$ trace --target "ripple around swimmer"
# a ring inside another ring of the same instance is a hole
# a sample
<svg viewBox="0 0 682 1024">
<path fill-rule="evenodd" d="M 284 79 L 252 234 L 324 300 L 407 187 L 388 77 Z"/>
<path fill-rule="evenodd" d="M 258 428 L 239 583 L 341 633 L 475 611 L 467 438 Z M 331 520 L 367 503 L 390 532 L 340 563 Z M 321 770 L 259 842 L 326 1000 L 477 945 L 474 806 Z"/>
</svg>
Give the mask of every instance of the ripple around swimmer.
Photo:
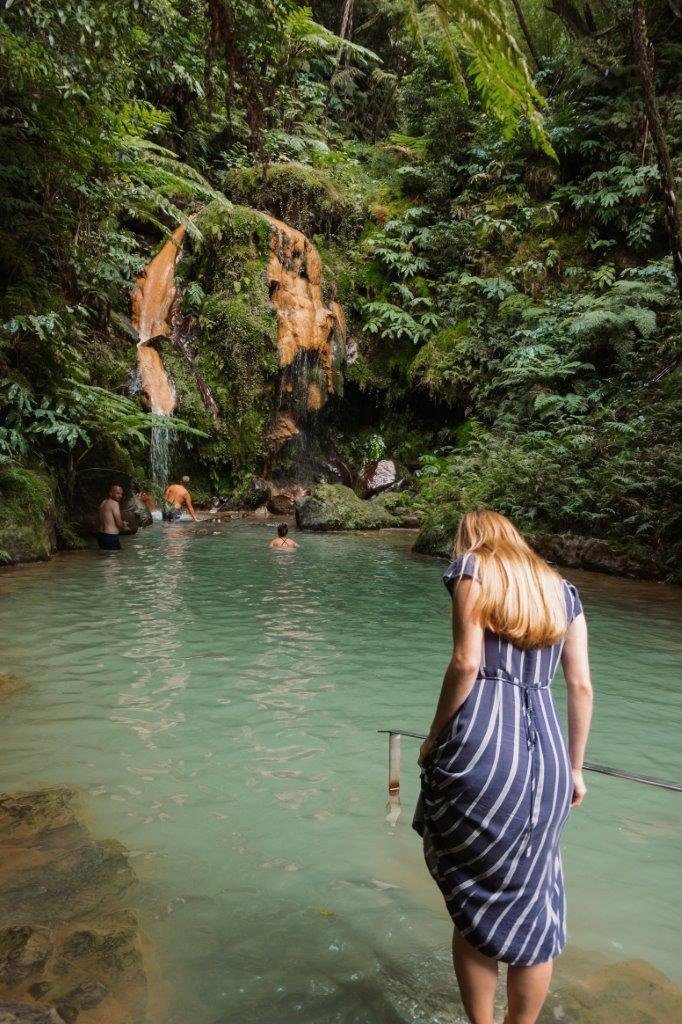
<svg viewBox="0 0 682 1024">
<path fill-rule="evenodd" d="M 147 914 L 161 972 L 174 981 L 165 1024 L 287 1021 L 463 1022 L 453 998 L 446 918 L 408 823 L 417 788 L 416 743 L 403 740 L 403 815 L 394 829 L 385 821 L 386 740 L 375 731 L 395 724 L 418 730 L 428 723 L 449 651 L 449 611 L 439 563 L 407 555 L 401 536 L 306 536 L 289 562 L 271 557 L 266 528 L 216 524 L 217 536 L 199 537 L 191 525 L 142 532 L 114 559 L 87 552 L 0 576 L 0 625 L 4 669 L 25 678 L 30 687 L 13 700 L 1 725 L 0 763 L 7 789 L 70 781 L 89 790 L 98 832 L 115 836 L 137 852 L 136 868 L 153 892 Z M 678 946 L 680 848 L 678 796 L 592 775 L 588 800 L 568 825 L 563 851 L 568 879 L 571 953 L 565 961 L 566 984 L 585 971 L 585 957 L 608 964 L 638 957 L 680 980 Z M 679 748 L 681 591 L 572 572 L 585 598 L 590 621 L 597 700 L 590 759 L 652 774 L 682 777 Z M 641 976 L 651 986 L 650 1019 L 661 1024 L 667 997 L 658 977 Z M 550 1012 L 572 1012 L 571 996 L 562 996 Z M 566 705 L 557 680 L 557 702 Z"/>
</svg>

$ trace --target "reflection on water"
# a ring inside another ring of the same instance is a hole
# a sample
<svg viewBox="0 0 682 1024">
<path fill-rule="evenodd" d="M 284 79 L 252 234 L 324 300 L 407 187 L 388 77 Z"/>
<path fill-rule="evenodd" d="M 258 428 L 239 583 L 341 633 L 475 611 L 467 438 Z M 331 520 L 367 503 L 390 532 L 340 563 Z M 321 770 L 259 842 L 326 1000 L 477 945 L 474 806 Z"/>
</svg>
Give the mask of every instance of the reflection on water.
<svg viewBox="0 0 682 1024">
<path fill-rule="evenodd" d="M 428 722 L 448 652 L 448 603 L 437 562 L 408 555 L 401 535 L 305 536 L 299 551 L 285 559 L 267 548 L 270 531 L 238 523 L 210 526 L 162 523 L 123 541 L 125 550 L 113 557 L 86 552 L 0 576 L 0 623 L 5 668 L 30 682 L 3 720 L 1 765 L 6 790 L 67 781 L 88 788 L 97 830 L 127 843 L 149 895 L 145 915 L 163 976 L 170 978 L 166 1024 L 228 1022 L 462 1022 L 449 964 L 447 920 L 408 822 L 417 790 L 416 745 L 403 744 L 403 815 L 394 829 L 385 821 L 386 739 L 375 730 L 396 725 L 420 731 Z M 682 982 L 679 938 L 680 796 L 593 775 L 586 805 L 571 818 L 564 843 L 571 947 L 561 962 L 545 1021 L 674 1021 L 676 995 L 657 971 Z M 679 590 L 573 572 L 590 618 L 597 700 L 590 759 L 654 775 L 682 777 L 679 748 L 681 605 Z M 646 992 L 648 1018 L 634 1016 Z M 603 1017 L 618 996 L 624 1008 Z"/>
</svg>

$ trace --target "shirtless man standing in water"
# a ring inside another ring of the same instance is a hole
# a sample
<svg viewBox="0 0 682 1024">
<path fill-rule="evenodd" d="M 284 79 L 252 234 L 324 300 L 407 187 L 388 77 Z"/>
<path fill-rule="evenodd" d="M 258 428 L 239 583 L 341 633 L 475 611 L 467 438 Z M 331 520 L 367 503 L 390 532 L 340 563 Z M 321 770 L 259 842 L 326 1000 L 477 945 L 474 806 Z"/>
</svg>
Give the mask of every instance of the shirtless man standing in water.
<svg viewBox="0 0 682 1024">
<path fill-rule="evenodd" d="M 121 550 L 119 535 L 120 531 L 129 532 L 130 528 L 121 516 L 120 503 L 123 496 L 123 488 L 115 483 L 110 489 L 108 498 L 102 501 L 99 508 L 100 526 L 100 531 L 98 535 L 98 546 L 104 550 Z"/>
<path fill-rule="evenodd" d="M 184 505 L 195 523 L 197 519 L 193 506 L 190 493 L 187 488 L 190 481 L 190 476 L 182 476 L 181 483 L 175 484 L 170 484 L 167 488 L 164 495 L 167 502 L 172 505 L 178 514 L 177 516 L 167 517 L 164 514 L 164 518 L 179 518 Z"/>
</svg>

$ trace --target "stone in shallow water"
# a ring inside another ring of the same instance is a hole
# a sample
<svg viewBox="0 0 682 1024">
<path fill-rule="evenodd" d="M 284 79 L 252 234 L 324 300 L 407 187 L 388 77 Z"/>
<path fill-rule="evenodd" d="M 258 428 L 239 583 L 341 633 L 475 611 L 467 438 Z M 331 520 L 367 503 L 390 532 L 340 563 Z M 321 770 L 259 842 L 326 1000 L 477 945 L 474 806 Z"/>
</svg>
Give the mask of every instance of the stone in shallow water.
<svg viewBox="0 0 682 1024">
<path fill-rule="evenodd" d="M 651 964 L 642 960 L 628 960 L 615 964 L 608 964 L 596 970 L 587 970 L 579 981 L 571 981 L 557 987 L 546 1004 L 540 1019 L 540 1024 L 649 1024 L 670 1024 L 682 1020 L 682 990 Z"/>
<path fill-rule="evenodd" d="M 3 673 L 0 673 L 0 700 L 10 696 L 24 689 L 26 684 L 22 680 L 15 676 Z"/>
<path fill-rule="evenodd" d="M 140 1024 L 145 1018 L 146 988 L 137 915 L 125 906 L 131 895 L 135 879 L 124 848 L 114 841 L 99 841 L 90 834 L 79 819 L 80 793 L 72 787 L 55 787 L 44 791 L 0 796 L 0 999 L 7 1000 L 0 1014 L 0 1023 L 37 1022 L 86 1020 L 90 1024 Z M 41 1005 L 18 1003 L 22 1000 L 39 1000 Z"/>
<path fill-rule="evenodd" d="M 6 1003 L 0 1002 L 0 1024 L 64 1024 L 63 1019 L 52 1009 L 46 1006 L 15 1003 Z"/>
</svg>

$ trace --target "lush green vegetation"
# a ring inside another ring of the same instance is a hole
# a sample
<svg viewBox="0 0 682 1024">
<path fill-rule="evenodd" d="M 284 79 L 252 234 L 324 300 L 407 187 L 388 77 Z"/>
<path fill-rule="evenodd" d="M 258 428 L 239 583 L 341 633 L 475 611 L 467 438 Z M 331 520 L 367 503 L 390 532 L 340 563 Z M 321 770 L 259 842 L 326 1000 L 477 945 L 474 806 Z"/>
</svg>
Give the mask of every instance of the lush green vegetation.
<svg viewBox="0 0 682 1024">
<path fill-rule="evenodd" d="M 682 162 L 681 19 L 674 3 L 619 0 L 545 6 L 537 0 L 427 4 L 408 0 L 325 0 L 307 7 L 292 0 L 151 0 L 146 4 L 94 0 L 9 0 L 0 23 L 3 158 L 0 236 L 0 456 L 3 478 L 17 488 L 17 472 L 49 479 L 63 521 L 87 500 L 102 465 L 129 479 L 145 477 L 150 419 L 130 390 L 136 338 L 129 319 L 130 284 L 166 232 L 182 221 L 190 235 L 181 266 L 187 349 L 167 345 L 162 355 L 179 391 L 179 419 L 207 436 L 181 432 L 175 455 L 205 492 L 239 490 L 264 459 L 264 436 L 276 402 L 275 324 L 264 277 L 268 233 L 251 208 L 268 210 L 314 237 L 326 265 L 327 293 L 343 302 L 359 358 L 346 369 L 345 390 L 318 417 L 321 447 L 359 472 L 365 462 L 387 453 L 403 464 L 424 523 L 422 545 L 442 549 L 462 510 L 485 503 L 511 515 L 529 532 L 594 536 L 649 559 L 663 577 L 680 578 L 680 260 L 675 184 Z M 642 44 L 644 23 L 656 58 Z M 214 416 L 200 382 L 218 404 Z"/>
</svg>

